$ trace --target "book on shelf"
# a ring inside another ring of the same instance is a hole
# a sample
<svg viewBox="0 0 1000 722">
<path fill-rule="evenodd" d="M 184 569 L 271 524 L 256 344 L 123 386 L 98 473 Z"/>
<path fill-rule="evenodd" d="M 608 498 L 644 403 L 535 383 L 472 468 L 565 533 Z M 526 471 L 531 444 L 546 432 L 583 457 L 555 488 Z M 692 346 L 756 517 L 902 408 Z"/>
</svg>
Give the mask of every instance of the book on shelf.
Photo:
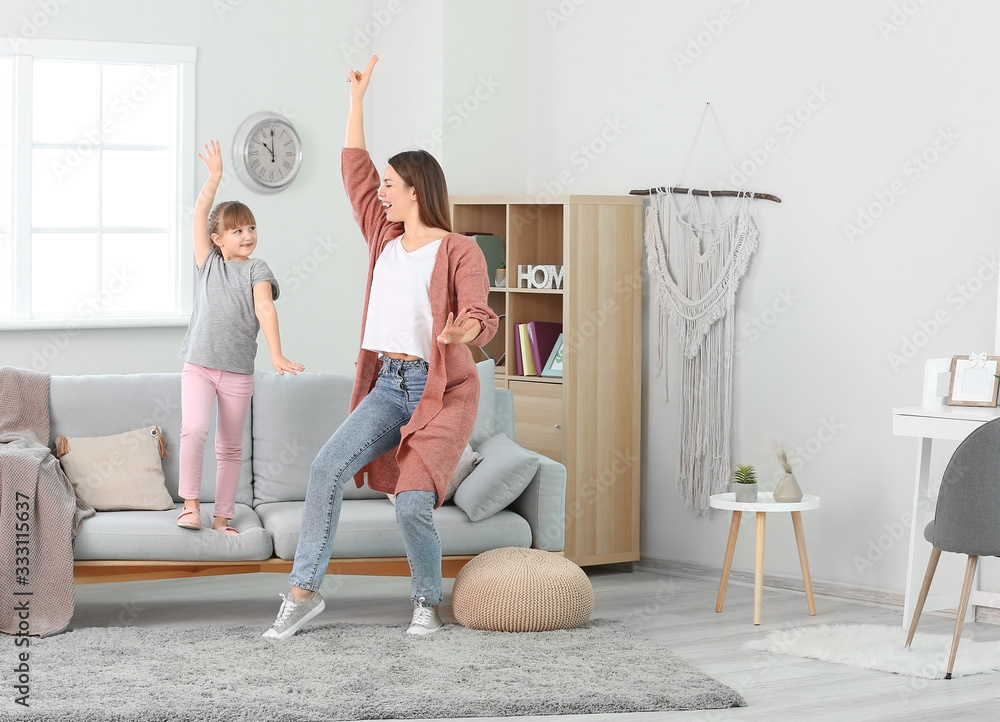
<svg viewBox="0 0 1000 722">
<path fill-rule="evenodd" d="M 532 352 L 530 338 L 528 332 L 528 327 L 527 323 L 519 323 L 517 327 L 520 346 L 520 356 L 523 368 L 523 375 L 528 376 L 534 376 L 538 375 L 534 361 L 534 356 Z"/>
<path fill-rule="evenodd" d="M 516 371 L 518 376 L 524 375 L 524 369 L 521 351 L 521 343 L 519 329 L 515 326 L 514 340 L 515 348 L 514 357 L 516 361 Z"/>
<path fill-rule="evenodd" d="M 562 323 L 558 322 L 536 321 L 529 321 L 527 325 L 530 344 L 536 375 L 540 375 L 546 361 L 550 355 L 558 337 L 562 332 Z"/>
</svg>

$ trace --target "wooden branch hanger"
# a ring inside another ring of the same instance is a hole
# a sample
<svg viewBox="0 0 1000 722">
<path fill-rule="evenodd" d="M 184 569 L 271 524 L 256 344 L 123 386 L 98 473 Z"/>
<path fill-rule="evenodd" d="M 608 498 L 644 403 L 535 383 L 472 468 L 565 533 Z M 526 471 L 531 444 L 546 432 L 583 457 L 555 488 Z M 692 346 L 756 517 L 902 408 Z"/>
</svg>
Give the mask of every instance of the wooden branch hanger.
<svg viewBox="0 0 1000 722">
<path fill-rule="evenodd" d="M 648 189 L 634 189 L 629 191 L 629 195 L 635 195 L 644 196 L 667 192 L 682 194 L 692 193 L 694 195 L 705 196 L 748 197 L 752 199 L 762 199 L 780 203 L 781 199 L 774 195 L 766 193 L 760 193 L 743 190 L 706 190 L 677 187 L 665 187 L 661 186 Z"/>
<path fill-rule="evenodd" d="M 679 187 L 665 187 L 661 186 L 647 189 L 637 189 L 629 191 L 630 195 L 646 196 L 669 192 L 679 194 L 685 194 L 692 193 L 693 195 L 706 196 L 747 197 L 753 199 L 758 198 L 780 203 L 780 198 L 771 194 L 754 192 L 743 190 L 712 190 L 712 191 Z M 733 165 L 737 165 L 736 158 L 714 110 L 707 101 L 701 117 L 693 140 L 679 177 L 680 179 L 685 175 L 707 115 L 711 113 L 723 142 L 731 158 Z"/>
</svg>

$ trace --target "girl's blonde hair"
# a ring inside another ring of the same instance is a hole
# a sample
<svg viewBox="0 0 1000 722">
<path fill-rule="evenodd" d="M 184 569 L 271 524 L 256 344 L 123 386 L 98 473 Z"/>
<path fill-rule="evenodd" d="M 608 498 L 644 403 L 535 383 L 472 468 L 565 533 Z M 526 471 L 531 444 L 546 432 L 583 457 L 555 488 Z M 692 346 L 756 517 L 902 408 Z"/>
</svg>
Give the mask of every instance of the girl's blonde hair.
<svg viewBox="0 0 1000 722">
<path fill-rule="evenodd" d="M 210 213 L 208 220 L 208 228 L 210 236 L 219 235 L 230 229 L 248 225 L 256 225 L 255 217 L 250 209 L 240 201 L 225 201 L 217 204 Z M 221 247 L 213 241 L 211 246 L 220 257 L 223 255 Z"/>
</svg>

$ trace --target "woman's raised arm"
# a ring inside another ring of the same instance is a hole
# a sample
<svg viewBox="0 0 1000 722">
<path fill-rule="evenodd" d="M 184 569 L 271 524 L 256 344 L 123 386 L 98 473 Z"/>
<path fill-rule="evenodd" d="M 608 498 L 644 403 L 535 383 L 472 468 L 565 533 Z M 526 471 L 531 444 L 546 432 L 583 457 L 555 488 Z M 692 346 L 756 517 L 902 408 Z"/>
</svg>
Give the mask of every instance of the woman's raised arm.
<svg viewBox="0 0 1000 722">
<path fill-rule="evenodd" d="M 373 55 L 370 60 L 364 72 L 349 70 L 347 81 L 350 85 L 351 99 L 345 143 L 345 147 L 352 148 L 366 149 L 364 133 L 363 104 L 364 96 L 370 82 L 373 69 L 378 60 L 377 56 Z"/>
</svg>

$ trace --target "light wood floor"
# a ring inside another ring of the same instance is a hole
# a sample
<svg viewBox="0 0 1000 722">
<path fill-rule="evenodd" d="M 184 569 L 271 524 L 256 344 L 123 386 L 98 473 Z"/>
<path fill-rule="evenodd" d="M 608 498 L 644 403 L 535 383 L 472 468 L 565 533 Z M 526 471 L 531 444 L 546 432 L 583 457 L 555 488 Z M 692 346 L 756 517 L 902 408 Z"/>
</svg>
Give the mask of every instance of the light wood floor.
<svg viewBox="0 0 1000 722">
<path fill-rule="evenodd" d="M 828 720 L 894 720 L 910 722 L 1000 719 L 1000 672 L 946 680 L 922 680 L 788 656 L 742 650 L 743 643 L 774 630 L 821 623 L 867 623 L 900 625 L 901 611 L 816 595 L 817 617 L 808 617 L 804 594 L 765 588 L 762 625 L 752 625 L 753 587 L 730 581 L 724 612 L 714 613 L 717 580 L 670 577 L 605 568 L 588 570 L 596 595 L 595 617 L 622 619 L 693 665 L 738 690 L 748 702 L 747 708 L 715 711 L 565 716 L 560 719 L 575 722 L 614 722 L 780 720 L 818 722 Z M 288 591 L 285 575 L 255 574 L 208 578 L 83 585 L 76 587 L 76 611 L 72 626 L 193 626 L 209 624 L 245 624 L 269 627 L 280 604 L 278 593 Z M 319 620 L 403 625 L 410 617 L 408 578 L 328 577 L 322 590 L 328 607 Z M 963 639 L 998 640 L 999 625 L 967 623 Z M 952 634 L 953 619 L 930 614 L 920 621 L 920 631 Z M 444 622 L 454 622 L 449 605 L 452 580 L 445 580 Z M 551 722 L 550 716 L 517 718 L 526 722 Z M 482 722 L 497 718 L 474 718 Z"/>
</svg>

